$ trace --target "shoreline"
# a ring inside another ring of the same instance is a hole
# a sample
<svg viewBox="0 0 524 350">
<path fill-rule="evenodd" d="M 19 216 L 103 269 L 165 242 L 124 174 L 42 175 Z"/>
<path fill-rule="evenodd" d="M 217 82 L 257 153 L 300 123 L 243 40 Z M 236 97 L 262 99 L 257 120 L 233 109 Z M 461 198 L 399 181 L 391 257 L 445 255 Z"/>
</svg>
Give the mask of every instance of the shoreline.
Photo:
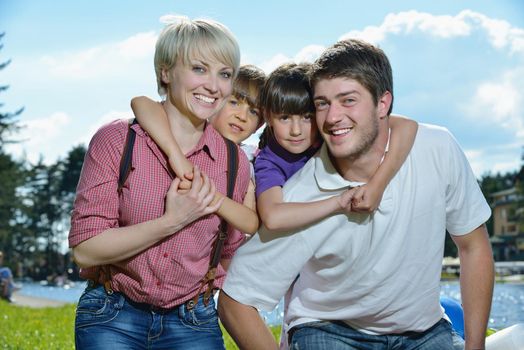
<svg viewBox="0 0 524 350">
<path fill-rule="evenodd" d="M 28 307 L 35 308 L 56 307 L 60 307 L 71 303 L 41 297 L 29 296 L 24 295 L 20 294 L 20 290 L 13 293 L 12 301 L 11 305 L 16 306 Z"/>
</svg>

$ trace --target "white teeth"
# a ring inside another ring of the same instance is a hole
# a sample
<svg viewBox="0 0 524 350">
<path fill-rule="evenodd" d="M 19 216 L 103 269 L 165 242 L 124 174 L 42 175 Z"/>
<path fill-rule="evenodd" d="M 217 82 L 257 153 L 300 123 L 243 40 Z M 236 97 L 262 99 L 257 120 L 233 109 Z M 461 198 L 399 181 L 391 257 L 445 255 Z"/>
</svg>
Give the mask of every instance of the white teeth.
<svg viewBox="0 0 524 350">
<path fill-rule="evenodd" d="M 201 101 L 208 103 L 212 103 L 216 100 L 213 98 L 212 98 L 202 95 L 195 95 L 195 98 L 199 99 Z"/>
<path fill-rule="evenodd" d="M 351 131 L 351 128 L 347 128 L 345 129 L 340 129 L 332 131 L 332 134 L 337 136 L 340 135 L 348 133 Z"/>
</svg>

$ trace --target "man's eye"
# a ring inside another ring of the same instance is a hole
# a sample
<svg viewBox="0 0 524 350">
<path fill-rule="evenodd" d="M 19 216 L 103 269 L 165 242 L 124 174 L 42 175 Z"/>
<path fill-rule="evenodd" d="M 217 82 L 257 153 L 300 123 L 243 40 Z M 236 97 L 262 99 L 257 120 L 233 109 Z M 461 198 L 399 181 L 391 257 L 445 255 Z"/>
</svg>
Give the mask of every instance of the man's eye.
<svg viewBox="0 0 524 350">
<path fill-rule="evenodd" d="M 328 104 L 326 102 L 322 101 L 316 101 L 315 104 L 315 108 L 318 112 L 318 110 L 323 110 L 327 108 Z"/>
</svg>

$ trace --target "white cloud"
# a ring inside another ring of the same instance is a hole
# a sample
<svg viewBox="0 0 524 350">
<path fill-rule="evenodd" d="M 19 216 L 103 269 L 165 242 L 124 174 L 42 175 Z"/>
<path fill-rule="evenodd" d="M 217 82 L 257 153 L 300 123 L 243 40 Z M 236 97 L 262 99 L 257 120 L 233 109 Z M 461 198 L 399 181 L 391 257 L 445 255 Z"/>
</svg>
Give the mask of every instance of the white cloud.
<svg viewBox="0 0 524 350">
<path fill-rule="evenodd" d="M 104 114 L 89 126 L 88 130 L 82 136 L 79 142 L 83 143 L 87 145 L 93 136 L 100 127 L 114 120 L 119 119 L 129 119 L 133 118 L 132 112 L 127 110 L 128 111 L 110 111 Z"/>
<path fill-rule="evenodd" d="M 464 10 L 457 16 L 463 18 L 464 21 L 471 21 L 480 25 L 480 27 L 486 31 L 491 44 L 496 48 L 501 49 L 508 47 L 511 53 L 519 52 L 524 54 L 524 29 L 516 27 L 512 27 L 509 22 L 502 20 L 490 18 L 482 14 L 474 12 L 470 10 Z"/>
<path fill-rule="evenodd" d="M 484 175 L 488 173 L 494 174 L 499 173 L 505 173 L 514 171 L 520 168 L 521 164 L 519 155 L 520 145 L 503 145 L 499 147 L 505 149 L 505 153 L 501 154 L 491 149 L 485 150 L 465 150 L 465 154 L 476 177 L 479 179 Z"/>
<path fill-rule="evenodd" d="M 22 125 L 23 127 L 17 136 L 17 140 L 22 140 L 22 142 L 16 144 L 8 145 L 9 150 L 11 150 L 15 156 L 19 157 L 25 154 L 28 160 L 34 163 L 38 161 L 40 155 L 49 153 L 56 154 L 62 153 L 62 150 L 51 150 L 55 147 L 61 147 L 55 142 L 61 139 L 61 135 L 66 132 L 66 128 L 71 122 L 72 118 L 64 112 L 56 112 L 47 117 L 43 118 L 25 121 Z"/>
<path fill-rule="evenodd" d="M 387 15 L 382 23 L 378 26 L 369 26 L 361 30 L 353 30 L 343 35 L 338 39 L 357 38 L 362 39 L 376 44 L 385 40 L 388 35 L 392 34 L 396 35 L 405 34 L 409 34 L 418 31 L 433 36 L 446 39 L 449 38 L 469 36 L 475 30 L 480 30 L 485 31 L 492 46 L 498 49 L 503 49 L 507 47 L 511 53 L 524 53 L 524 30 L 520 28 L 514 27 L 507 21 L 490 18 L 482 14 L 469 10 L 462 11 L 455 16 L 443 15 L 435 15 L 414 11 L 401 12 Z"/>
<path fill-rule="evenodd" d="M 315 61 L 325 49 L 325 47 L 320 45 L 308 45 L 303 48 L 292 58 L 285 55 L 286 54 L 279 53 L 275 55 L 267 61 L 264 62 L 259 65 L 261 69 L 262 69 L 268 74 L 276 68 L 282 64 L 290 62 L 300 63 L 307 62 L 311 63 Z"/>
<path fill-rule="evenodd" d="M 147 32 L 145 33 L 139 33 L 120 42 L 93 47 L 77 52 L 71 52 L 54 55 L 48 55 L 43 57 L 40 61 L 51 75 L 61 78 L 78 79 L 93 79 L 99 77 L 109 78 L 124 74 L 136 74 L 137 69 L 137 65 L 142 65 L 145 61 L 149 65 L 153 58 L 155 44 L 157 37 L 154 32 Z"/>
<path fill-rule="evenodd" d="M 524 113 L 520 107 L 524 101 L 524 69 L 520 68 L 506 72 L 501 78 L 494 81 L 486 81 L 479 84 L 474 95 L 463 107 L 468 117 L 473 120 L 491 124 L 494 127 L 501 127 L 513 131 L 517 139 L 524 141 Z"/>
<path fill-rule="evenodd" d="M 278 53 L 271 58 L 267 61 L 264 62 L 259 65 L 261 69 L 265 71 L 267 75 L 268 74 L 274 70 L 277 67 L 284 63 L 293 61 L 292 60 L 292 58 L 280 53 Z"/>
<path fill-rule="evenodd" d="M 308 45 L 300 50 L 294 57 L 294 61 L 298 63 L 305 62 L 309 62 L 311 63 L 315 61 L 321 54 L 325 49 L 325 47 L 320 45 Z"/>
</svg>

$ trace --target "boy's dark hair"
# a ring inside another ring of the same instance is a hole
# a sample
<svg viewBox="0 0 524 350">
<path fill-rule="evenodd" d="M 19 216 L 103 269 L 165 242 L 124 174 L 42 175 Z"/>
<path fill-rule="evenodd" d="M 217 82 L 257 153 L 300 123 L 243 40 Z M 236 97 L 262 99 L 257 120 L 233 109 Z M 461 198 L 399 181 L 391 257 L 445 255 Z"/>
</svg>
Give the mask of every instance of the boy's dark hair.
<svg viewBox="0 0 524 350">
<path fill-rule="evenodd" d="M 266 76 L 263 70 L 253 65 L 243 65 L 239 68 L 239 72 L 233 84 L 233 90 L 232 95 L 240 101 L 245 102 L 252 107 L 259 108 L 259 101 L 260 95 L 266 80 Z M 258 123 L 257 128 L 263 124 L 264 120 L 261 115 Z"/>
<path fill-rule="evenodd" d="M 288 63 L 280 66 L 273 71 L 268 77 L 261 93 L 260 98 L 260 106 L 266 122 L 268 121 L 271 113 L 302 115 L 308 113 L 314 113 L 314 108 L 312 91 L 309 83 L 308 72 L 311 64 L 302 64 Z"/>
<path fill-rule="evenodd" d="M 315 85 L 319 80 L 336 78 L 340 77 L 354 79 L 364 86 L 371 94 L 376 105 L 378 101 L 386 91 L 390 91 L 392 98 L 391 105 L 388 112 L 388 116 L 391 113 L 393 105 L 393 82 L 391 65 L 386 55 L 381 49 L 363 41 L 355 39 L 349 39 L 340 41 L 324 51 L 311 67 L 310 78 L 310 82 L 313 89 Z"/>
</svg>

